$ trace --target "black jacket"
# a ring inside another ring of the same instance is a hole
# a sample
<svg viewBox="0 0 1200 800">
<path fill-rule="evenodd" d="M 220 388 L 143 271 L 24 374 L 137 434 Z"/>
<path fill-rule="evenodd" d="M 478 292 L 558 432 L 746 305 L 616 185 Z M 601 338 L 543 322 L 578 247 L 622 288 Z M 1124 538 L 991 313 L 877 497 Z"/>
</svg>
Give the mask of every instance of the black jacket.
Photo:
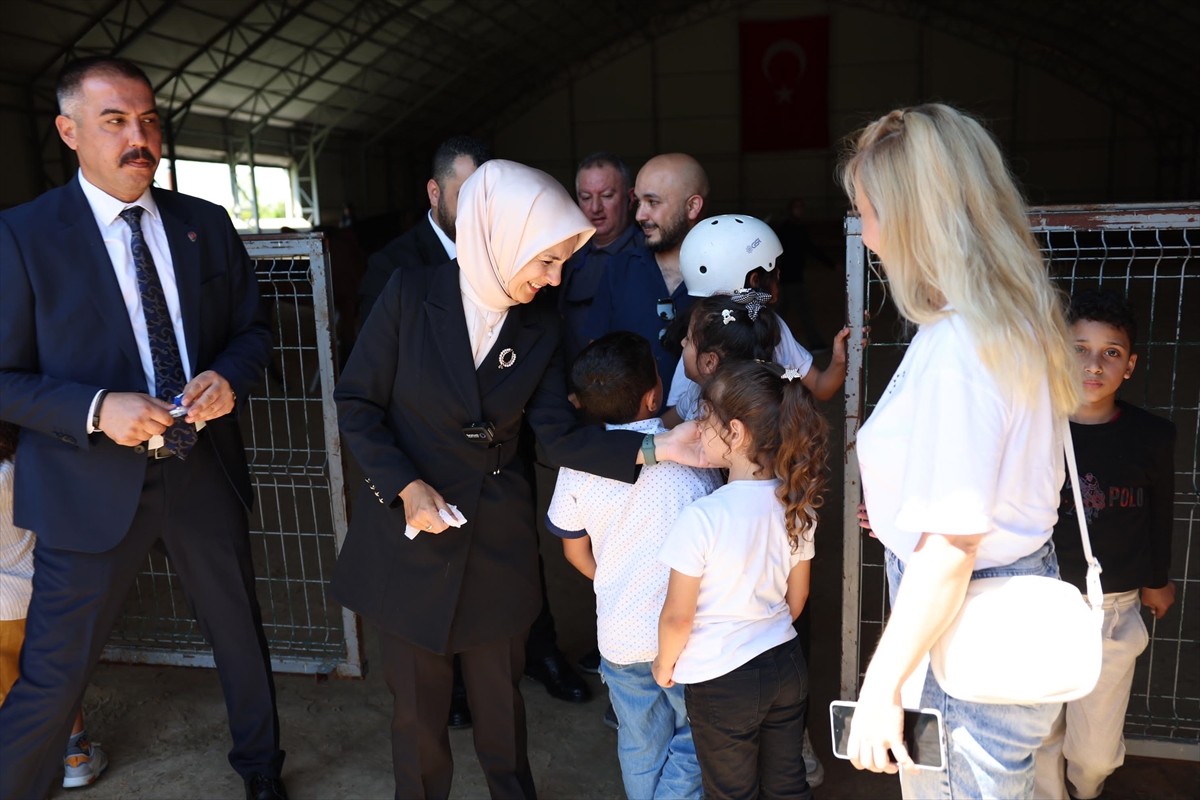
<svg viewBox="0 0 1200 800">
<path fill-rule="evenodd" d="M 474 367 L 463 308 L 457 261 L 436 266 L 395 271 L 367 321 L 335 391 L 343 439 L 366 476 L 354 499 L 352 522 L 335 571 L 332 588 L 336 600 L 401 637 L 434 652 L 457 651 L 518 634 L 529 627 L 541 607 L 533 497 L 525 467 L 516 456 L 524 417 L 554 462 L 631 483 L 636 479 L 641 434 L 579 426 L 567 397 L 557 311 L 549 304 L 517 305 L 510 310 L 493 347 L 478 369 Z M 420 477 L 467 517 L 464 527 L 407 539 L 400 490 Z M 466 439 L 462 427 L 485 420 L 495 426 L 493 447 Z M 500 354 L 510 348 L 514 357 L 509 366 L 501 367 Z"/>
</svg>

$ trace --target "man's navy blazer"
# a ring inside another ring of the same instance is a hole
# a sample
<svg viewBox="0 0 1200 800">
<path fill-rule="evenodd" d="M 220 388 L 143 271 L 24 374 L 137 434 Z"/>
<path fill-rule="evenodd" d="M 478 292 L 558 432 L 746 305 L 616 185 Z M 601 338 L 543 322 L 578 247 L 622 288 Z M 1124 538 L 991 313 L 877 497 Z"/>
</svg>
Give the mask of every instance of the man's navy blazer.
<svg viewBox="0 0 1200 800">
<path fill-rule="evenodd" d="M 102 433 L 87 434 L 88 411 L 97 390 L 144 392 L 148 391 L 130 320 L 111 261 L 78 179 L 0 214 L 0 417 L 21 426 L 15 481 L 14 522 L 35 532 L 48 547 L 99 554 L 117 545 L 128 530 L 138 504 L 148 462 L 145 453 L 113 442 Z M 245 398 L 269 359 L 272 338 L 261 305 L 251 262 L 224 209 L 186 195 L 155 189 L 152 196 L 160 210 L 176 276 L 189 360 L 194 375 L 212 369 L 228 380 L 239 397 Z M 209 422 L 202 435 L 212 440 L 228 479 L 248 508 L 253 499 L 236 413 Z"/>
</svg>

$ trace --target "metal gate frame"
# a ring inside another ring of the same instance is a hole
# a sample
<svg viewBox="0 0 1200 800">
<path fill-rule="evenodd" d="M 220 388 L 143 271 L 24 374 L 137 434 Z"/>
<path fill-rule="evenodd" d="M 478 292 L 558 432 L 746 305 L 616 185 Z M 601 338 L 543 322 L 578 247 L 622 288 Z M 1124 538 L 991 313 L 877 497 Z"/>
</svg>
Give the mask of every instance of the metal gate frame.
<svg viewBox="0 0 1200 800">
<path fill-rule="evenodd" d="M 277 329 L 272 364 L 266 371 L 261 389 L 251 392 L 240 412 L 250 419 L 267 419 L 265 437 L 252 425 L 243 427 L 252 482 L 258 497 L 255 509 L 263 520 L 264 493 L 292 491 L 293 509 L 298 511 L 297 493 L 302 488 L 328 496 L 329 506 L 311 520 L 318 527 L 325 518 L 333 529 L 317 531 L 317 537 L 326 539 L 332 533 L 334 554 L 340 552 L 348 528 L 342 453 L 333 395 L 337 374 L 334 353 L 331 263 L 325 237 L 318 233 L 247 236 L 241 237 L 255 266 L 265 303 L 279 300 L 271 280 L 278 264 L 285 263 L 283 283 L 307 286 L 296 298 L 312 302 L 312 326 L 303 325 L 297 310 L 295 346 L 285 344 Z M 290 636 L 285 643 L 272 637 L 275 593 L 282 593 L 290 605 L 297 586 L 307 607 L 312 593 L 325 602 L 328 580 L 319 557 L 316 576 L 307 575 L 303 543 L 295 543 L 299 572 L 284 553 L 282 578 L 273 578 L 256 565 L 256 583 L 274 672 L 362 677 L 365 669 L 359 617 L 345 608 L 337 609 L 339 624 L 315 629 L 311 645 Z M 138 620 L 167 627 L 152 642 L 118 635 L 103 651 L 103 661 L 202 667 L 215 667 L 211 651 L 203 641 L 176 586 L 177 581 L 164 554 L 152 551 L 131 593 L 131 601 L 143 601 L 153 608 Z M 323 452 L 310 448 L 300 451 L 293 448 L 292 434 L 296 426 L 287 404 L 297 402 L 320 405 L 319 438 Z M 300 539 L 299 532 L 258 530 L 251 515 L 251 544 L 266 554 L 266 536 L 278 537 L 281 552 L 288 539 Z M 281 364 L 295 363 L 302 380 L 289 386 L 279 373 Z M 308 377 L 305 367 L 315 357 L 316 373 Z M 280 396 L 272 395 L 274 383 L 282 387 Z M 281 616 L 297 617 L 289 606 Z M 302 622 L 289 628 L 308 631 Z M 167 613 L 159 613 L 159 605 L 167 606 Z"/>
<path fill-rule="evenodd" d="M 845 218 L 846 252 L 846 286 L 850 331 L 845 388 L 845 430 L 843 504 L 843 550 L 840 697 L 850 699 L 856 697 L 862 675 L 864 649 L 873 647 L 876 636 L 864 634 L 864 628 L 881 630 L 886 618 L 886 582 L 882 563 L 864 563 L 863 534 L 857 523 L 857 508 L 862 496 L 855 442 L 867 405 L 865 377 L 866 355 L 862 342 L 866 318 L 869 280 L 882 281 L 869 272 L 869 256 L 863 244 L 861 218 L 850 214 Z M 1135 250 L 1133 233 L 1183 229 L 1186 254 L 1179 269 L 1181 305 L 1185 277 L 1200 283 L 1200 204 L 1136 205 L 1037 208 L 1029 210 L 1029 221 L 1053 268 L 1053 247 L 1046 244 L 1052 236 L 1097 232 L 1129 232 L 1129 244 L 1123 248 L 1132 264 Z M 1133 698 L 1126 719 L 1126 743 L 1129 754 L 1200 762 L 1200 719 L 1176 719 L 1174 725 L 1162 724 L 1173 731 L 1169 739 L 1151 738 L 1129 730 L 1134 713 Z M 1190 492 L 1175 491 L 1175 526 L 1187 525 L 1189 550 L 1200 543 L 1200 495 L 1197 471 L 1200 449 L 1199 421 L 1189 431 L 1198 438 L 1194 445 Z M 1177 582 L 1178 596 L 1172 613 L 1189 614 L 1200 576 L 1187 574 L 1189 553 L 1175 550 L 1171 578 Z M 1179 644 L 1195 644 L 1200 635 L 1194 620 L 1186 631 L 1187 619 L 1179 619 Z M 1181 669 L 1200 673 L 1200 664 L 1176 664 L 1176 688 Z M 1141 659 L 1153 654 L 1158 626 L 1151 627 L 1151 641 Z M 1172 368 L 1172 387 L 1177 371 L 1187 368 L 1176 355 Z M 1188 412 L 1200 412 L 1200 399 L 1179 408 Z M 1179 424 L 1181 438 L 1189 433 L 1188 427 Z M 1159 262 L 1153 262 L 1154 278 L 1158 277 Z M 1194 363 L 1190 369 L 1200 375 L 1200 365 Z M 1067 280 L 1075 278 L 1073 262 Z M 1178 736 L 1181 727 L 1187 735 Z"/>
</svg>

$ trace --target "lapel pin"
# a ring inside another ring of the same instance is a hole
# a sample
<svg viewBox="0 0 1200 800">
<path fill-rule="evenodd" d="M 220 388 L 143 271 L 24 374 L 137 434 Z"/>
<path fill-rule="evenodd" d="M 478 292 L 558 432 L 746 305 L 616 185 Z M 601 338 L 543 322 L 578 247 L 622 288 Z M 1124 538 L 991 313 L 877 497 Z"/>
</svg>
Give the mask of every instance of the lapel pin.
<svg viewBox="0 0 1200 800">
<path fill-rule="evenodd" d="M 515 364 L 516 358 L 516 352 L 511 348 L 506 348 L 499 354 L 499 369 L 505 369 L 511 367 Z"/>
<path fill-rule="evenodd" d="M 197 239 L 197 233 L 193 231 L 189 231 L 187 234 L 188 239 L 194 243 Z"/>
</svg>

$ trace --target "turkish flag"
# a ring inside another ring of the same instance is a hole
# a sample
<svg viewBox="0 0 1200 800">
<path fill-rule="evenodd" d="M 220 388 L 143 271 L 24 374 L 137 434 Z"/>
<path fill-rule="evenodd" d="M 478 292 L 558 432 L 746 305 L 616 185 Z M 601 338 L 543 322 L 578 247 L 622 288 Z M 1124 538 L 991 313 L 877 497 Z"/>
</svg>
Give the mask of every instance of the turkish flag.
<svg viewBox="0 0 1200 800">
<path fill-rule="evenodd" d="M 744 20 L 739 23 L 741 90 L 741 130 L 743 151 L 766 151 L 829 147 L 828 83 L 829 79 L 829 16 L 821 16 L 791 20 Z"/>
</svg>

